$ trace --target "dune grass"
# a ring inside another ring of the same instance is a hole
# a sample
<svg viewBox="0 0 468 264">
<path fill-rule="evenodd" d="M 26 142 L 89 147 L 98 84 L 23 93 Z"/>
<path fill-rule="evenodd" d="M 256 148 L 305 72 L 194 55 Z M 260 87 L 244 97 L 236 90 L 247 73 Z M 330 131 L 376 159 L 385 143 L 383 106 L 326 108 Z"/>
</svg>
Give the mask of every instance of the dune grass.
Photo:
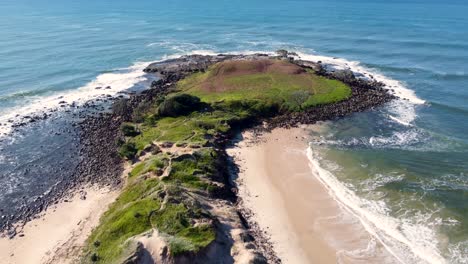
<svg viewBox="0 0 468 264">
<path fill-rule="evenodd" d="M 209 181 L 216 172 L 216 152 L 209 148 L 207 149 L 203 149 L 196 152 L 192 155 L 185 155 L 180 157 L 176 160 L 172 161 L 171 171 L 168 177 L 164 178 L 163 181 L 168 182 L 177 182 L 188 188 L 207 190 L 210 185 Z"/>
<path fill-rule="evenodd" d="M 87 242 L 84 259 L 85 263 L 95 262 L 102 263 L 119 263 L 130 254 L 135 242 L 132 238 L 142 234 L 154 228 L 167 240 L 171 254 L 175 256 L 181 254 L 189 252 L 195 252 L 211 243 L 215 238 L 214 227 L 210 224 L 201 224 L 195 226 L 193 220 L 201 219 L 205 222 L 210 223 L 208 216 L 197 204 L 185 205 L 182 196 L 186 192 L 178 181 L 182 179 L 184 183 L 197 188 L 202 185 L 198 179 L 183 179 L 197 168 L 192 164 L 192 168 L 184 168 L 181 162 L 180 166 L 176 166 L 177 176 L 163 182 L 155 178 L 138 178 L 131 182 L 101 218 L 99 226 L 93 231 Z M 166 200 L 160 196 L 161 192 L 173 198 Z"/>
<path fill-rule="evenodd" d="M 150 195 L 161 188 L 159 181 L 155 179 L 149 180 L 139 180 L 126 187 L 115 202 L 111 205 L 109 209 L 101 218 L 99 226 L 93 231 L 87 242 L 85 262 L 91 262 L 91 256 L 95 255 L 100 263 L 115 263 L 121 261 L 128 245 L 128 239 L 151 229 L 151 223 L 149 217 L 151 211 L 159 209 L 160 203 L 158 199 L 153 199 Z"/>
<path fill-rule="evenodd" d="M 183 253 L 190 252 L 196 252 L 201 248 L 205 247 L 215 239 L 215 233 L 213 228 L 209 225 L 203 224 L 195 226 L 189 223 L 200 216 L 198 212 L 189 210 L 183 203 L 179 204 L 169 204 L 161 211 L 154 213 L 151 218 L 151 222 L 166 236 L 172 255 L 176 256 Z"/>
<path fill-rule="evenodd" d="M 134 177 L 150 172 L 156 173 L 159 170 L 161 170 L 165 168 L 168 164 L 168 157 L 164 154 L 160 153 L 160 154 L 155 155 L 149 159 L 141 162 L 136 165 L 132 170 L 129 175 L 130 177 Z"/>
</svg>

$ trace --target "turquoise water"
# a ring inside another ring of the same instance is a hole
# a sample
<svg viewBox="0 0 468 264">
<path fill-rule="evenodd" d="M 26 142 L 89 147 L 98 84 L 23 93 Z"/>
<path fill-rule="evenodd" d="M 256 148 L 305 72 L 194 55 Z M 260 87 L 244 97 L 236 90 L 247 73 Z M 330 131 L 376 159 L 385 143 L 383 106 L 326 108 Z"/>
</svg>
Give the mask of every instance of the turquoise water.
<svg viewBox="0 0 468 264">
<path fill-rule="evenodd" d="M 455 263 L 468 263 L 468 83 L 468 4 L 464 1 L 362 1 L 354 0 L 312 1 L 212 1 L 162 1 L 84 0 L 80 1 L 2 0 L 0 6 L 0 132 L 12 138 L 9 120 L 15 120 L 21 116 L 57 108 L 60 100 L 82 102 L 99 96 L 103 93 L 114 94 L 145 81 L 146 77 L 141 71 L 147 62 L 190 53 L 247 52 L 270 52 L 280 48 L 296 51 L 305 58 L 326 60 L 337 65 L 377 76 L 405 100 L 400 100 L 374 112 L 361 114 L 337 122 L 327 123 L 311 145 L 311 159 L 341 183 L 349 196 L 340 197 L 354 203 L 357 214 L 364 218 L 371 213 L 383 218 L 373 228 L 404 262 Z M 15 167 L 15 151 L 0 154 L 0 163 Z M 15 185 L 8 185 L 6 172 L 0 168 L 2 186 L 10 186 L 5 192 L 15 192 Z M 110 85 L 111 89 L 103 91 L 94 87 Z"/>
</svg>

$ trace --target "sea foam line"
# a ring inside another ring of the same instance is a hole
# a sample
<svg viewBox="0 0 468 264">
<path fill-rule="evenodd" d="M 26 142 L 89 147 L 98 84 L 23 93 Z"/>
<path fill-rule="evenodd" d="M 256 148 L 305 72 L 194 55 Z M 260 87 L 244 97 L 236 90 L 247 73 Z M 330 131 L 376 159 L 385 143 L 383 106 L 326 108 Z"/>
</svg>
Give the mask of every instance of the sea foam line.
<svg viewBox="0 0 468 264">
<path fill-rule="evenodd" d="M 329 193 L 340 205 L 344 209 L 348 211 L 357 218 L 368 232 L 372 235 L 401 263 L 425 263 L 442 264 L 447 262 L 441 255 L 436 244 L 436 235 L 433 229 L 422 225 L 409 223 L 408 221 L 396 219 L 386 214 L 385 204 L 382 202 L 375 202 L 366 200 L 359 197 L 341 182 L 330 172 L 323 168 L 320 164 L 319 159 L 315 157 L 311 147 L 307 148 L 307 156 L 309 160 L 309 165 L 313 173 L 321 183 L 325 186 Z M 406 254 L 411 251 L 411 255 Z"/>
<path fill-rule="evenodd" d="M 415 95 L 413 90 L 406 88 L 400 81 L 392 79 L 374 70 L 369 69 L 361 65 L 360 62 L 355 61 L 351 61 L 341 58 L 336 58 L 325 56 L 308 54 L 297 52 L 300 58 L 306 60 L 317 61 L 321 61 L 326 64 L 334 65 L 338 69 L 349 69 L 355 72 L 360 73 L 368 77 L 372 77 L 376 80 L 385 84 L 388 89 L 393 89 L 393 92 L 397 97 L 408 100 L 414 104 L 423 104 L 426 102 Z"/>
<path fill-rule="evenodd" d="M 94 80 L 79 88 L 46 96 L 29 98 L 29 102 L 24 105 L 10 108 L 0 114 L 0 123 L 4 123 L 0 128 L 0 135 L 6 135 L 12 132 L 14 124 L 26 116 L 32 116 L 43 113 L 47 113 L 56 110 L 61 110 L 60 102 L 64 101 L 69 104 L 73 102 L 77 105 L 82 105 L 88 101 L 106 96 L 116 96 L 118 93 L 128 89 L 146 79 L 143 70 L 150 62 L 138 62 L 127 68 L 117 69 L 115 71 L 101 74 L 97 76 Z M 96 87 L 102 87 L 97 90 Z"/>
</svg>

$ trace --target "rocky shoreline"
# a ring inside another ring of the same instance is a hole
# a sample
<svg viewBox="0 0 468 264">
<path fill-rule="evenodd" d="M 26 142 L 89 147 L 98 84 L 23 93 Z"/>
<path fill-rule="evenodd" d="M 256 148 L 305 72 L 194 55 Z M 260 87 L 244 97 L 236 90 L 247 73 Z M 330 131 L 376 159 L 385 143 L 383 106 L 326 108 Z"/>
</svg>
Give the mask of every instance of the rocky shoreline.
<svg viewBox="0 0 468 264">
<path fill-rule="evenodd" d="M 286 60 L 301 67 L 313 70 L 316 74 L 332 79 L 336 79 L 348 84 L 351 88 L 352 94 L 350 98 L 340 102 L 314 107 L 305 111 L 285 114 L 269 119 L 250 120 L 241 124 L 237 124 L 239 129 L 253 128 L 259 131 L 269 130 L 278 127 L 293 127 L 299 124 L 311 124 L 319 121 L 337 119 L 353 113 L 372 109 L 392 100 L 394 96 L 385 89 L 383 84 L 371 79 L 356 78 L 350 70 L 328 70 L 326 66 L 319 62 L 312 62 L 295 59 L 296 54 L 285 51 L 280 51 L 274 56 L 266 54 L 242 55 L 219 55 L 215 56 L 193 55 L 151 64 L 143 71 L 159 76 L 159 80 L 153 82 L 148 90 L 114 102 L 112 112 L 89 115 L 77 125 L 79 141 L 80 162 L 74 170 L 73 176 L 56 186 L 46 195 L 26 206 L 14 215 L 4 217 L 0 223 L 0 230 L 11 238 L 21 232 L 21 226 L 15 224 L 29 221 L 51 205 L 65 199 L 72 192 L 87 184 L 94 184 L 116 188 L 122 186 L 123 161 L 117 153 L 118 145 L 118 140 L 124 138 L 120 129 L 123 122 L 129 121 L 135 114 L 137 108 L 143 102 L 151 102 L 166 94 L 175 87 L 176 82 L 195 72 L 204 72 L 210 65 L 227 60 L 256 60 L 269 58 Z M 237 199 L 236 192 L 236 187 L 228 173 L 223 173 L 223 180 L 227 187 L 220 197 L 236 204 L 237 212 L 242 223 L 247 231 L 246 239 L 253 242 L 269 263 L 282 263 L 275 255 L 273 248 L 266 235 L 251 219 L 252 213 L 242 206 L 242 202 Z M 219 153 L 225 169 L 234 166 L 226 154 L 226 148 L 233 140 L 235 134 L 218 134 L 211 142 Z"/>
</svg>

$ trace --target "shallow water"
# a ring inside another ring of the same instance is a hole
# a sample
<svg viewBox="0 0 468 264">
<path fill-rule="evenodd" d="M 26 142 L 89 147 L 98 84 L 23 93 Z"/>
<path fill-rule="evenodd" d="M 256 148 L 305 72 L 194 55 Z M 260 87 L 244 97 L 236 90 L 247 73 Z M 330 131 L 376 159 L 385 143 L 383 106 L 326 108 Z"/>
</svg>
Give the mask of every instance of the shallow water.
<svg viewBox="0 0 468 264">
<path fill-rule="evenodd" d="M 324 124 L 322 132 L 314 134 L 315 140 L 311 145 L 311 158 L 345 189 L 350 205 L 364 221 L 375 216 L 379 224 L 369 224 L 405 262 L 454 263 L 468 263 L 468 151 L 468 88 L 468 16 L 468 4 L 464 1 L 360 1 L 356 0 L 312 1 L 187 1 L 183 0 L 167 1 L 82 0 L 71 3 L 55 0 L 2 0 L 0 4 L 0 129 L 3 138 L 0 144 L 0 186 L 7 189 L 0 191 L 0 209 L 9 206 L 11 192 L 21 198 L 27 186 L 36 186 L 49 175 L 52 153 L 63 148 L 67 140 L 46 132 L 67 128 L 59 119 L 51 124 L 36 124 L 26 130 L 23 136 L 8 134 L 11 128 L 10 120 L 14 121 L 22 116 L 57 108 L 60 101 L 81 103 L 106 94 L 114 95 L 130 87 L 147 85 L 149 81 L 141 71 L 147 62 L 190 53 L 249 52 L 257 51 L 268 52 L 283 48 L 298 52 L 303 58 L 318 59 L 372 75 L 388 84 L 403 99 L 370 113 L 357 114 L 350 118 Z M 22 169 L 32 160 L 40 169 L 25 174 Z M 42 192 L 59 179 L 49 179 Z M 40 151 L 40 145 L 49 145 L 48 151 Z M 58 164 L 66 164 L 70 161 L 53 159 Z M 41 140 L 32 145 L 28 138 Z M 72 151 L 60 156 L 73 156 Z M 111 89 L 94 89 L 107 86 Z"/>
</svg>

